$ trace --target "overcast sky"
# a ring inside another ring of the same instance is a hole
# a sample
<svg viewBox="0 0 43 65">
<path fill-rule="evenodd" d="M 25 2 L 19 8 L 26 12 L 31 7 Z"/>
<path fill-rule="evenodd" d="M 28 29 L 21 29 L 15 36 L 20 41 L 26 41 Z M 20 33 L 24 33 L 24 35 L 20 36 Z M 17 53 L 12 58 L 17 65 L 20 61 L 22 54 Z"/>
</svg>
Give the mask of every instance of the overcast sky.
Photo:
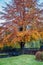
<svg viewBox="0 0 43 65">
<path fill-rule="evenodd" d="M 5 3 L 6 1 L 8 3 L 12 0 L 0 0 L 0 11 L 2 11 L 2 6 L 6 6 Z M 0 23 L 5 22 L 4 20 L 0 20 Z M 39 0 L 39 3 L 42 3 L 43 1 L 43 0 Z"/>
</svg>

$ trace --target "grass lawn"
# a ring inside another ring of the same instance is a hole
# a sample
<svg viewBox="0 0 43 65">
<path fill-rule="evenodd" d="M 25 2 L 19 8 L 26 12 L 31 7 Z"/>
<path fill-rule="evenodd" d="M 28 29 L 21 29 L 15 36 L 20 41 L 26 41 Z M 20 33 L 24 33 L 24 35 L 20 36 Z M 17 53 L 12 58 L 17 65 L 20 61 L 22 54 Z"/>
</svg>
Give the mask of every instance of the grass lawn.
<svg viewBox="0 0 43 65">
<path fill-rule="evenodd" d="M 5 58 L 0 58 L 0 65 L 43 65 L 43 62 L 39 61 L 37 61 L 35 60 L 35 56 L 33 55 L 19 55 L 21 56 L 17 56 Z"/>
</svg>

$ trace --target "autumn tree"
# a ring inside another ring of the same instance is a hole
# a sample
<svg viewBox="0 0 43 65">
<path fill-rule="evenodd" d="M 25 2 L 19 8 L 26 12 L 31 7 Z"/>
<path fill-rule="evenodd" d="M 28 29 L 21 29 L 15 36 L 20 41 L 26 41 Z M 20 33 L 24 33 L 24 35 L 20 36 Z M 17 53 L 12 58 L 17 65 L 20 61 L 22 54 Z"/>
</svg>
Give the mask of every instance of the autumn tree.
<svg viewBox="0 0 43 65">
<path fill-rule="evenodd" d="M 21 48 L 23 48 L 26 40 L 26 38 L 30 35 L 29 31 L 29 29 L 31 33 L 32 30 L 36 30 L 40 31 L 40 29 L 43 29 L 43 25 L 39 23 L 43 23 L 42 21 L 43 19 L 43 14 L 42 16 L 43 11 L 41 8 L 41 11 L 37 2 L 39 0 L 12 0 L 11 3 L 12 4 L 9 4 L 5 2 L 6 3 L 6 7 L 2 6 L 4 12 L 0 12 L 1 18 L 0 16 L 1 19 L 5 19 L 6 23 L 3 23 L 2 27 L 4 28 L 1 30 L 1 34 L 0 36 L 4 38 L 3 39 L 3 41 L 1 42 L 6 43 L 4 42 L 8 43 L 8 41 L 11 45 L 12 42 L 17 42 L 17 40 L 20 44 Z M 4 34 L 2 33 L 3 31 L 4 33 Z M 41 25 L 41 26 L 40 27 L 40 25 Z M 6 33 L 7 33 L 7 34 L 6 35 Z M 27 35 L 28 33 L 28 36 Z M 22 42 L 22 40 L 23 40 L 23 41 Z M 3 34 L 3 36 L 2 35 Z"/>
</svg>

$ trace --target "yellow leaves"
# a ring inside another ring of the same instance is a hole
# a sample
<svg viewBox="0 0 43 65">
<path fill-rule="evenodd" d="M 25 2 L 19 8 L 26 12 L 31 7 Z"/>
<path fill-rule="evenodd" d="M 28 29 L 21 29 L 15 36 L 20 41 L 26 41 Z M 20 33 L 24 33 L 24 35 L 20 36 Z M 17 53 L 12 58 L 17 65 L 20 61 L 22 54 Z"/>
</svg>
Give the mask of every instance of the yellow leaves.
<svg viewBox="0 0 43 65">
<path fill-rule="evenodd" d="M 1 42 L 0 44 L 0 48 L 3 48 L 3 44 Z"/>
<path fill-rule="evenodd" d="M 14 36 L 12 37 L 12 34 L 8 35 L 7 37 L 5 36 L 3 40 L 3 43 L 0 43 L 0 48 L 1 48 L 5 45 L 14 47 L 15 44 L 15 47 L 17 42 L 22 42 L 20 41 L 24 42 L 28 42 L 32 40 L 37 40 L 41 38 L 43 39 L 43 32 L 39 32 L 36 30 L 30 30 L 28 31 L 17 32 L 17 36 L 15 38 Z M 11 41 L 9 41 L 10 39 L 10 35 L 12 38 Z"/>
<path fill-rule="evenodd" d="M 32 31 L 32 34 L 31 35 L 34 40 L 38 40 L 40 37 L 40 35 L 38 31 Z"/>
<path fill-rule="evenodd" d="M 40 35 L 43 40 L 43 32 L 40 32 Z"/>
<path fill-rule="evenodd" d="M 22 41 L 25 42 L 23 41 L 27 42 L 31 40 L 32 37 L 32 40 L 38 40 L 40 37 L 40 35 L 38 31 L 37 30 L 33 30 L 31 31 L 26 31 L 18 32 L 18 41 Z"/>
<path fill-rule="evenodd" d="M 18 36 L 17 34 L 18 38 L 16 39 L 20 42 L 21 40 L 23 42 L 30 41 L 30 36 L 28 35 L 28 31 L 21 31 L 23 32 L 18 32 Z"/>
<path fill-rule="evenodd" d="M 32 39 L 37 40 L 38 38 L 33 32 L 32 37 Z"/>
</svg>

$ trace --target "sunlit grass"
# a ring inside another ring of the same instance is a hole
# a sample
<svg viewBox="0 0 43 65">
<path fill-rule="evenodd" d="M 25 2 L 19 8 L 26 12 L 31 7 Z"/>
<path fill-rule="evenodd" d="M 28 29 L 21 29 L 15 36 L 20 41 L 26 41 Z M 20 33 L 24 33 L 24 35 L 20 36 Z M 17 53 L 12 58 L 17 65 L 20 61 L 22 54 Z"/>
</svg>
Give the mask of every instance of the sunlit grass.
<svg viewBox="0 0 43 65">
<path fill-rule="evenodd" d="M 17 56 L 5 58 L 0 58 L 0 65 L 43 65 L 43 62 L 39 61 L 37 61 L 35 60 L 35 56 L 33 55 L 19 55 L 21 56 Z"/>
</svg>

